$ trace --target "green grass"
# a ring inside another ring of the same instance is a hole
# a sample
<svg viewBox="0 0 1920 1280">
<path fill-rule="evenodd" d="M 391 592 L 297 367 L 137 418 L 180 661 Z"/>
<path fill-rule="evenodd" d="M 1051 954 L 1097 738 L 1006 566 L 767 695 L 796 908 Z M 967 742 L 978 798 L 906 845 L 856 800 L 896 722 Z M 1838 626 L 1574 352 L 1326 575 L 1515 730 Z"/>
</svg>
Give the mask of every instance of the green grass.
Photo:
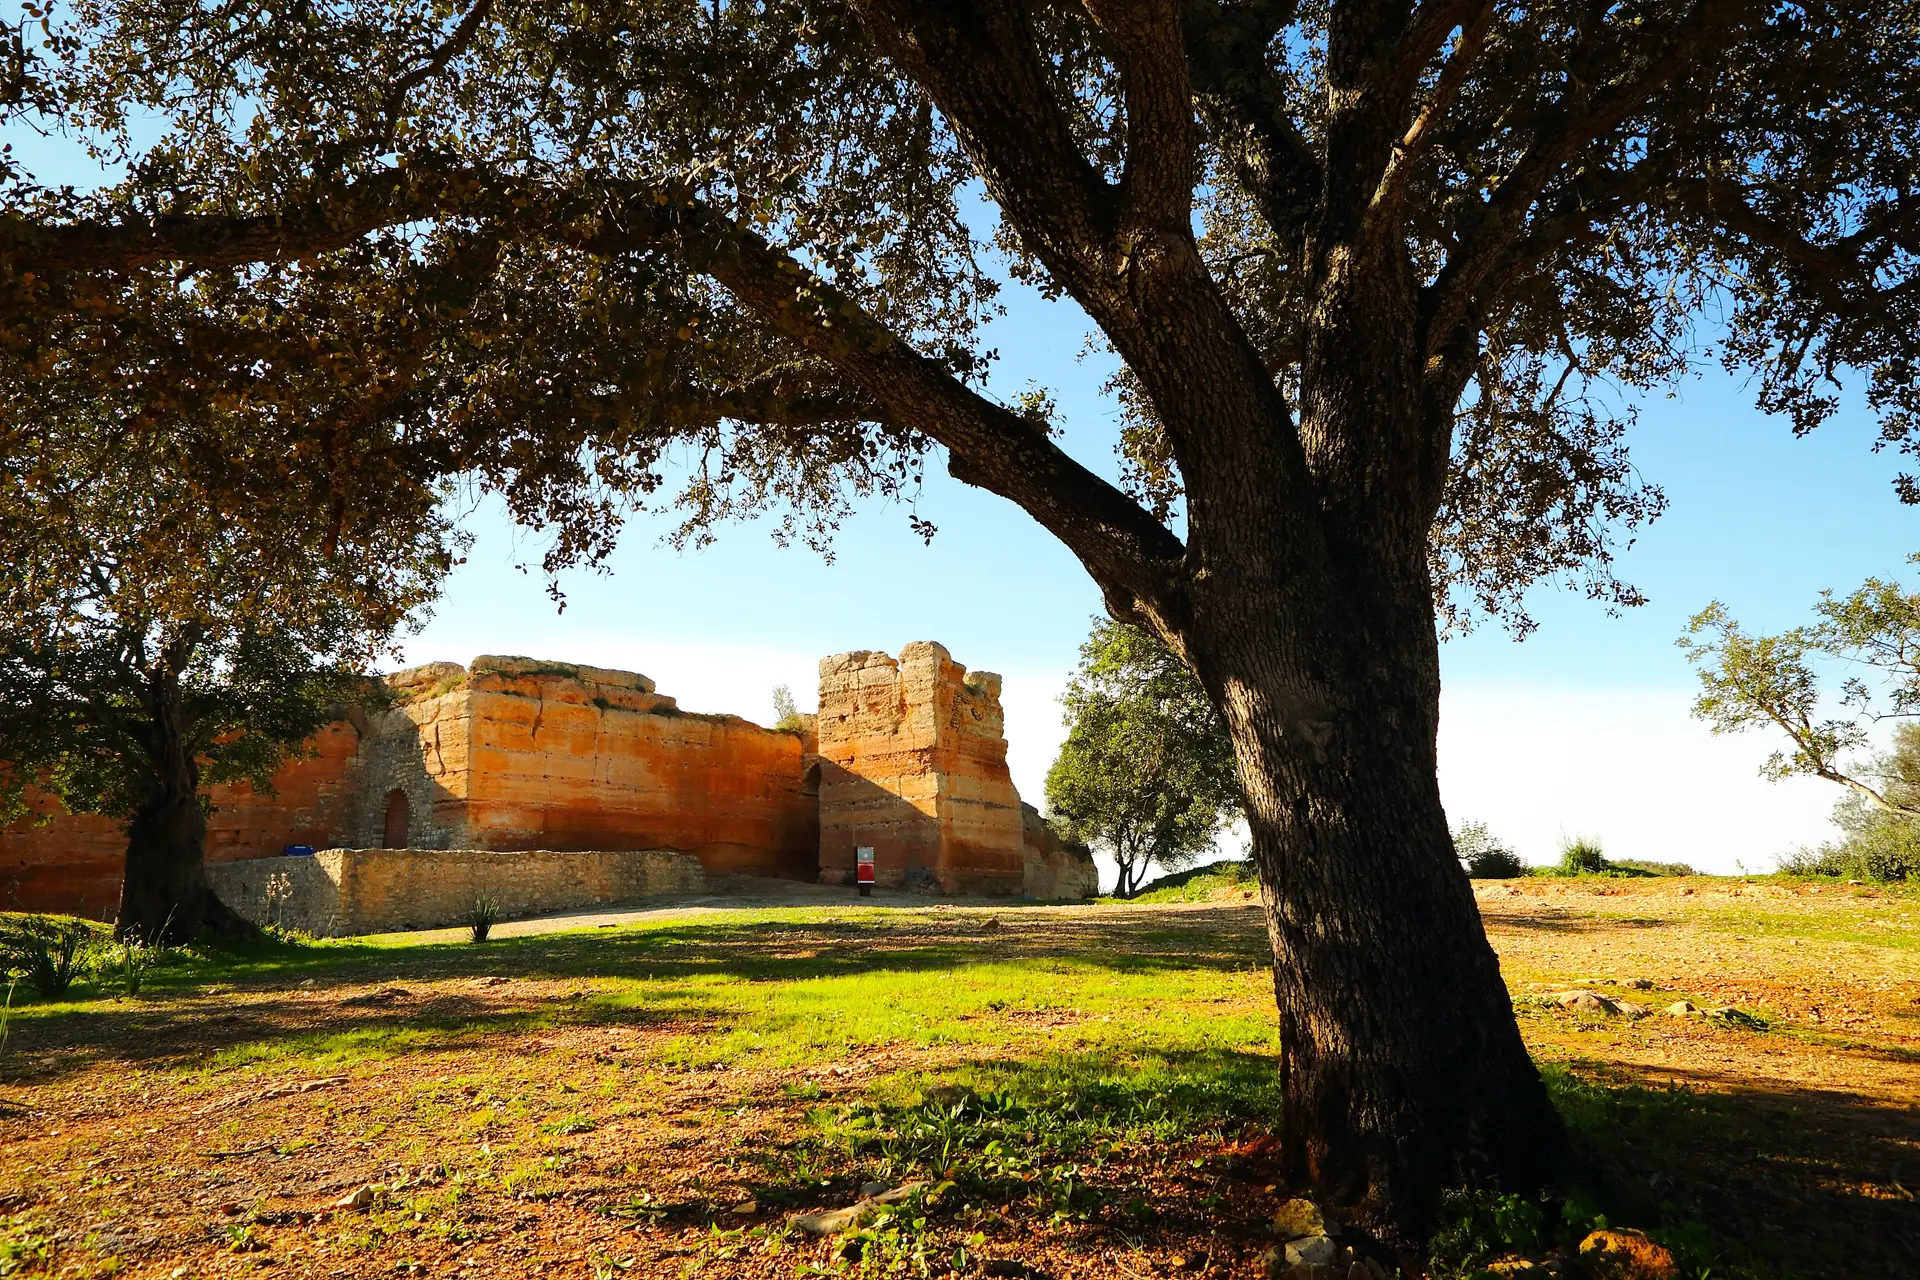
<svg viewBox="0 0 1920 1280">
<path fill-rule="evenodd" d="M 323 942 L 264 937 L 167 953 L 136 1000 L 79 985 L 61 1002 L 26 1002 L 15 1011 L 15 1047 L 0 1075 L 126 1070 L 98 1046 L 144 1037 L 142 1064 L 196 1099 L 402 1059 L 373 1097 L 321 1091 L 298 1106 L 330 1136 L 369 1144 L 401 1166 L 442 1165 L 445 1179 L 399 1190 L 368 1219 L 335 1223 L 342 1248 L 387 1249 L 379 1242 L 480 1231 L 467 1206 L 482 1192 L 531 1203 L 567 1192 L 579 1142 L 607 1138 L 632 1117 L 711 1134 L 755 1107 L 805 1115 L 796 1132 L 740 1150 L 734 1175 L 772 1206 L 842 1203 L 862 1181 L 925 1178 L 936 1188 L 862 1236 L 874 1267 L 954 1261 L 983 1205 L 1069 1229 L 1094 1217 L 1152 1220 L 1152 1181 L 1277 1118 L 1276 1045 L 1265 941 L 1258 927 L 1221 926 L 1253 912 L 1173 913 L 1041 939 L 1011 906 L 991 912 L 843 908 L 775 909 L 493 940 L 486 948 L 403 935 Z M 1735 1204 L 1719 1188 L 1818 1146 L 1805 1126 L 1731 1099 L 1610 1082 L 1599 1064 L 1548 1068 L 1549 1087 L 1584 1149 L 1598 1154 L 1614 1221 L 1648 1226 L 1680 1252 L 1691 1276 L 1779 1275 L 1761 1261 L 1770 1241 L 1703 1226 L 1790 1219 L 1790 1206 Z M 1917 931 L 1912 898 L 1853 902 L 1844 920 L 1775 900 L 1689 901 L 1688 916 L 1716 931 L 1913 947 Z M 1450 1246 L 1461 1275 L 1500 1250 L 1504 1232 L 1575 1233 L 1601 1212 L 1582 1201 L 1567 1221 L 1481 1193 L 1462 1193 Z M 710 1228 L 709 1257 L 750 1238 L 700 1217 L 694 1192 L 670 1201 L 626 1191 L 608 1213 Z M 343 1007 L 337 1022 L 305 1016 L 291 1029 L 272 1020 L 283 996 L 311 998 L 378 984 L 410 990 L 396 1005 Z M 313 1143 L 295 1121 L 249 1131 L 243 1113 L 214 1112 L 206 1145 L 231 1149 L 268 1141 L 283 1155 Z M 1251 884 L 1244 865 L 1225 863 L 1159 882 L 1147 901 L 1196 901 Z M 661 1099 L 677 1080 L 718 1068 L 746 1069 L 745 1084 L 669 1113 Z M 43 1219 L 17 1216 L 0 1228 L 0 1265 L 44 1247 Z M 229 1019 L 217 1042 L 170 1050 L 165 1029 L 216 1014 Z M 857 1098 L 823 1091 L 809 1071 L 866 1058 Z M 615 1058 L 592 1047 L 623 1037 L 634 1049 Z M 520 985 L 469 987 L 464 981 L 497 974 Z M 1775 1192 L 1765 1183 L 1742 1193 L 1754 1204 Z"/>
<path fill-rule="evenodd" d="M 1250 890 L 1258 893 L 1257 875 L 1250 861 L 1225 861 L 1163 876 L 1149 883 L 1129 901 L 1143 903 L 1202 902 L 1235 895 Z"/>
</svg>

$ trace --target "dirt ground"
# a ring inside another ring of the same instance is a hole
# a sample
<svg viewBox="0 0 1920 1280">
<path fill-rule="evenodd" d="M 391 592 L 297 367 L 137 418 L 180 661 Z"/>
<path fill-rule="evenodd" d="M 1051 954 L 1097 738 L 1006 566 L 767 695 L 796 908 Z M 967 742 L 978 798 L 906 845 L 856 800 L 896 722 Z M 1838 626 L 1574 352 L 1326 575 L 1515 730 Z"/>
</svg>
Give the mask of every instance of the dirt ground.
<svg viewBox="0 0 1920 1280">
<path fill-rule="evenodd" d="M 792 1213 L 850 1203 L 859 1174 L 805 1165 L 819 1148 L 800 1139 L 823 1113 L 875 1096 L 907 1097 L 952 1073 L 1039 1057 L 1099 1056 L 1131 1030 L 1078 994 L 1071 961 L 1125 956 L 1124 975 L 1176 975 L 1164 1018 L 1271 1019 L 1260 912 L 1243 900 L 1183 905 L 933 909 L 915 900 L 772 919 L 717 901 L 502 927 L 523 937 L 516 951 L 410 945 L 357 951 L 325 966 L 256 966 L 234 980 L 15 1020 L 0 1063 L 0 1274 L 194 1276 L 271 1270 L 288 1276 L 791 1276 L 860 1267 L 782 1227 Z M 1920 901 L 1868 889 L 1694 880 L 1482 882 L 1475 891 L 1537 1058 L 1606 1088 L 1573 1097 L 1615 1179 L 1753 1249 L 1756 1275 L 1920 1276 Z M 1279 1195 L 1251 1132 L 1110 1143 L 1080 1176 L 1120 1209 L 1045 1213 L 979 1204 L 948 1211 L 954 1239 L 973 1239 L 971 1257 L 1014 1258 L 1048 1276 L 1256 1275 L 1266 1245 L 1259 1227 Z M 746 1020 L 740 1000 L 808 999 L 812 983 L 903 971 L 936 1001 L 955 967 L 978 962 L 1059 974 L 1061 999 L 994 999 L 955 1023 L 927 1015 L 894 1033 L 849 1032 L 844 1047 L 809 1053 L 775 1024 L 764 1053 L 707 1052 Z M 1648 1005 L 1735 1006 L 1738 1017 L 1578 1017 L 1544 997 L 1577 986 Z M 599 941 L 666 924 L 644 965 L 604 971 Z M 636 1005 L 628 993 L 672 977 L 674 997 Z M 727 1006 L 703 982 L 739 980 Z"/>
</svg>

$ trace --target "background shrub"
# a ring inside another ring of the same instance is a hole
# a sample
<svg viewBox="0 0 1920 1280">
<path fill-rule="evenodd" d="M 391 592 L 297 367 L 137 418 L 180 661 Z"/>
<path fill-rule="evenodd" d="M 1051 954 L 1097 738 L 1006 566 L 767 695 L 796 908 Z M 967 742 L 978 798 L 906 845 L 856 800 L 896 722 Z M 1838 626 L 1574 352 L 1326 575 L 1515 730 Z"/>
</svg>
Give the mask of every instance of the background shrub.
<svg viewBox="0 0 1920 1280">
<path fill-rule="evenodd" d="M 1616 869 L 1605 856 L 1601 846 L 1597 840 L 1587 837 L 1569 838 L 1563 842 L 1558 870 L 1565 875 L 1602 874 Z"/>
<path fill-rule="evenodd" d="M 1690 865 L 1682 862 L 1662 862 L 1638 859 L 1609 860 L 1609 866 L 1614 869 L 1654 876 L 1692 876 L 1700 873 Z"/>
<path fill-rule="evenodd" d="M 1478 879 L 1505 879 L 1528 875 L 1529 868 L 1519 855 L 1491 834 L 1485 823 L 1469 822 L 1462 825 L 1453 835 L 1456 854 L 1465 867 L 1470 877 Z"/>
<path fill-rule="evenodd" d="M 23 977 L 42 998 L 53 999 L 65 993 L 79 970 L 82 953 L 95 936 L 95 928 L 88 923 L 73 917 L 23 915 L 13 917 L 0 924 L 0 964 Z"/>
</svg>

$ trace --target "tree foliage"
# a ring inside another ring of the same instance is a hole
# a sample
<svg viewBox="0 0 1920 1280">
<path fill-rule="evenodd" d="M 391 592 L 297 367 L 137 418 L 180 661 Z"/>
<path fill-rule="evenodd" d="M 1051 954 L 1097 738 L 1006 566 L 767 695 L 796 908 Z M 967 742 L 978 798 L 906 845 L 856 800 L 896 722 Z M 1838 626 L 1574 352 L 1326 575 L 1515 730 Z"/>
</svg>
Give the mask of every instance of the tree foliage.
<svg viewBox="0 0 1920 1280">
<path fill-rule="evenodd" d="M 1892 579 L 1871 578 L 1847 596 L 1825 591 L 1815 607 L 1816 622 L 1774 635 L 1750 635 L 1718 601 L 1696 615 L 1680 644 L 1696 667 L 1702 689 L 1693 711 L 1719 734 L 1769 728 L 1786 736 L 1788 749 L 1772 753 L 1763 770 L 1769 777 L 1812 776 L 1844 786 L 1869 805 L 1886 812 L 1920 818 L 1920 794 L 1903 783 L 1888 761 L 1867 754 L 1877 722 L 1920 715 L 1920 597 Z"/>
<path fill-rule="evenodd" d="M 1066 837 L 1111 855 L 1118 867 L 1117 895 L 1130 898 L 1153 866 L 1177 872 L 1202 856 L 1240 809 L 1232 746 L 1222 721 L 1192 673 L 1158 639 L 1127 623 L 1099 619 L 1081 650 L 1079 666 L 1063 694 L 1068 735 L 1046 777 L 1048 815 Z"/>
<path fill-rule="evenodd" d="M 555 534 L 548 565 L 602 558 L 632 503 L 671 508 L 693 543 L 732 515 L 778 510 L 782 535 L 822 543 L 853 500 L 909 492 L 929 461 L 1020 506 L 1081 560 L 1115 615 L 1150 630 L 1194 672 L 1231 733 L 1271 923 L 1284 1059 L 1286 1176 L 1404 1240 L 1420 1235 L 1470 1150 L 1510 1189 L 1533 1191 L 1558 1177 L 1570 1149 L 1523 1046 L 1448 837 L 1435 779 L 1439 676 L 1434 626 L 1487 613 L 1524 630 L 1524 592 L 1557 579 L 1617 605 L 1637 600 L 1611 556 L 1662 503 L 1625 456 L 1632 397 L 1715 359 L 1752 376 L 1761 403 L 1806 432 L 1833 414 L 1842 377 L 1858 379 L 1891 447 L 1920 448 L 1920 2 L 1765 5 L 1743 0 L 1631 0 L 1606 8 L 1554 0 L 953 0 L 469 0 L 325 0 L 258 7 L 219 0 L 82 0 L 24 34 L 5 86 L 12 117 L 66 132 L 120 167 L 99 190 L 49 189 L 8 159 L 0 231 L 0 354 L 27 380 L 137 375 L 247 402 L 319 442 L 289 483 L 323 487 L 344 521 L 445 474 L 474 474 Z M 1004 276 L 1074 303 L 1119 364 L 1121 484 L 1063 449 L 1044 397 L 996 397 L 981 328 Z M 149 300 L 218 296 L 197 346 L 143 339 Z M 380 394 L 342 416 L 342 360 Z"/>
<path fill-rule="evenodd" d="M 120 349 L 69 347 L 50 360 L 36 397 L 12 399 L 0 419 L 8 445 L 0 458 L 0 626 L 0 823 L 19 818 L 35 790 L 72 811 L 126 819 L 130 828 L 129 885 L 141 875 L 139 831 L 166 828 L 196 874 L 204 825 L 182 806 L 205 806 L 204 786 L 242 780 L 269 791 L 274 773 L 345 702 L 367 696 L 365 668 L 429 599 L 460 543 L 438 512 L 438 494 L 422 489 L 411 504 L 357 512 L 308 490 L 303 453 L 314 443 L 306 423 L 288 427 L 242 398 L 201 395 L 199 387 L 128 377 L 109 395 L 77 367 L 94 358 L 118 358 L 160 339 L 166 315 L 195 317 L 202 305 L 162 295 Z M 176 902 L 178 919 L 136 917 L 124 892 L 121 919 L 150 939 L 199 924 L 199 902 Z M 190 323 L 167 336 L 184 347 L 194 342 Z"/>
<path fill-rule="evenodd" d="M 1913 150 L 1920 24 L 1908 10 L 1765 8 L 1730 2 L 1633 4 L 1601 14 L 1570 5 L 1195 3 L 1133 26 L 1099 8 L 983 6 L 948 31 L 908 5 L 626 3 L 594 6 L 408 0 L 267 7 L 85 0 L 23 45 L 11 109 L 129 165 L 126 179 L 93 192 L 45 188 L 9 159 L 15 341 L 32 345 L 36 319 L 119 289 L 155 261 L 213 273 L 258 260 L 350 290 L 367 330 L 394 347 L 393 392 L 417 395 L 443 465 L 458 459 L 509 485 L 521 514 L 564 527 L 558 558 L 603 555 L 620 503 L 656 495 L 677 458 L 682 535 L 698 541 L 723 517 L 784 506 L 788 531 L 821 542 L 850 498 L 908 487 L 936 441 L 970 474 L 1033 508 L 1037 489 L 986 475 L 991 454 L 1049 457 L 1034 479 L 1083 488 L 1023 419 L 975 402 L 996 249 L 1023 275 L 1077 297 L 1123 357 L 1129 489 L 1166 515 L 1184 492 L 1180 449 L 1089 249 L 1099 242 L 1123 272 L 1144 200 L 1199 200 L 1201 261 L 1259 361 L 1296 397 L 1327 246 L 1353 235 L 1388 237 L 1419 290 L 1433 431 L 1452 457 L 1434 527 L 1433 562 L 1443 608 L 1463 622 L 1476 605 L 1523 627 L 1525 586 L 1558 575 L 1616 603 L 1639 598 L 1608 569 L 1616 539 L 1663 505 L 1625 460 L 1626 390 L 1657 385 L 1711 357 L 1759 370 L 1763 401 L 1808 431 L 1835 411 L 1834 377 L 1860 367 L 1892 442 L 1914 441 Z M 1003 221 L 976 232 L 961 194 L 980 173 Z M 995 102 L 932 57 L 974 58 Z M 1695 319 L 1708 302 L 1728 308 L 1724 328 L 1701 334 Z M 1190 93 L 1197 129 L 1168 112 L 1176 84 Z M 1371 140 L 1389 123 L 1397 143 L 1385 162 Z"/>
</svg>

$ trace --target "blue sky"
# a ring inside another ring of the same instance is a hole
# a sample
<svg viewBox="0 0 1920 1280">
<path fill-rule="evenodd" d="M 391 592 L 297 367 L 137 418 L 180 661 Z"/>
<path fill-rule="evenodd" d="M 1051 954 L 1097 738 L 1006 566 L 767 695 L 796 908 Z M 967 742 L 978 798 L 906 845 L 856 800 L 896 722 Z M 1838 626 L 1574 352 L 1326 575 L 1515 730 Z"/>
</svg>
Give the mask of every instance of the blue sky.
<svg viewBox="0 0 1920 1280">
<path fill-rule="evenodd" d="M 1443 655 L 1442 789 L 1453 819 L 1482 819 L 1534 861 L 1548 861 L 1565 835 L 1597 836 L 1614 855 L 1678 859 L 1716 870 L 1765 867 L 1792 845 L 1828 838 L 1833 789 L 1815 782 L 1767 783 L 1756 768 L 1774 744 L 1760 737 L 1715 739 L 1687 715 L 1693 680 L 1674 642 L 1691 614 L 1716 597 L 1752 628 L 1780 628 L 1804 619 L 1818 590 L 1901 571 L 1920 513 L 1898 505 L 1888 484 L 1899 463 L 1870 450 L 1875 423 L 1856 407 L 1805 441 L 1755 410 L 1748 389 L 1711 369 L 1672 392 L 1643 399 L 1631 450 L 1644 477 L 1666 488 L 1672 506 L 1619 562 L 1651 602 L 1616 619 L 1578 594 L 1543 585 L 1529 600 L 1541 628 L 1521 644 L 1494 626 L 1448 642 Z M 607 575 L 567 574 L 568 608 L 556 614 L 537 568 L 541 535 L 518 531 L 488 502 L 467 518 L 477 543 L 423 631 L 406 642 L 406 662 L 518 653 L 642 670 L 690 708 L 769 718 L 771 686 L 786 683 L 810 707 L 818 656 L 937 638 L 962 662 L 1003 673 L 1014 780 L 1032 801 L 1062 733 L 1056 697 L 1100 598 L 1073 558 L 1012 505 L 952 481 L 936 466 L 916 507 L 941 530 L 929 547 L 909 530 L 904 506 L 868 506 L 842 528 L 831 564 L 808 550 L 775 548 L 765 525 L 726 528 L 717 546 L 680 554 L 660 544 L 666 522 L 635 520 Z M 1098 391 L 1111 366 L 1102 355 L 1084 356 L 1088 325 L 1079 311 L 1011 285 L 988 342 L 1002 353 L 990 385 L 1004 396 L 1036 383 L 1055 393 L 1066 423 L 1065 445 L 1087 464 L 1112 475 L 1116 407 Z M 64 148 L 13 126 L 0 133 L 48 181 L 98 180 Z"/>
<path fill-rule="evenodd" d="M 1857 409 L 1806 440 L 1756 411 L 1747 388 L 1716 369 L 1642 402 L 1631 449 L 1643 476 L 1665 487 L 1672 506 L 1621 558 L 1622 571 L 1651 601 L 1616 618 L 1578 593 L 1543 585 L 1529 600 L 1541 628 L 1521 643 L 1492 625 L 1448 642 L 1443 652 L 1442 786 L 1454 821 L 1482 819 L 1534 861 L 1550 860 L 1563 836 L 1597 836 L 1613 854 L 1689 861 L 1706 869 L 1767 868 L 1792 845 L 1826 839 L 1833 792 L 1825 783 L 1764 781 L 1757 765 L 1775 745 L 1763 737 L 1714 738 L 1687 714 L 1694 680 L 1675 642 L 1693 612 L 1717 597 L 1752 627 L 1779 628 L 1803 620 L 1819 589 L 1901 571 L 1920 513 L 1900 506 L 1889 487 L 1898 460 L 1871 452 L 1874 422 Z M 1005 674 L 1011 763 L 1023 794 L 1034 800 L 1061 733 L 1056 697 L 1100 598 L 1074 559 L 1019 510 L 934 470 L 916 509 L 941 530 L 929 547 L 909 531 L 903 506 L 866 506 L 840 532 L 831 564 L 807 550 L 775 548 L 765 525 L 730 526 L 713 548 L 679 553 L 660 543 L 665 523 L 636 520 L 606 575 L 567 574 L 568 609 L 556 615 L 538 574 L 513 567 L 538 561 L 539 534 L 518 533 L 489 506 L 468 522 L 479 541 L 428 626 L 406 646 L 408 660 L 465 659 L 478 652 L 517 652 L 641 669 L 689 707 L 768 717 L 772 685 L 785 682 L 811 706 L 816 657 L 852 648 L 897 650 L 911 639 L 940 639 L 961 662 Z M 1003 395 L 1034 382 L 1055 391 L 1067 425 L 1066 447 L 1111 474 L 1116 408 L 1098 392 L 1109 366 L 1085 352 L 1086 320 L 1075 310 L 1011 287 L 989 341 L 1003 353 L 991 382 Z"/>
</svg>

